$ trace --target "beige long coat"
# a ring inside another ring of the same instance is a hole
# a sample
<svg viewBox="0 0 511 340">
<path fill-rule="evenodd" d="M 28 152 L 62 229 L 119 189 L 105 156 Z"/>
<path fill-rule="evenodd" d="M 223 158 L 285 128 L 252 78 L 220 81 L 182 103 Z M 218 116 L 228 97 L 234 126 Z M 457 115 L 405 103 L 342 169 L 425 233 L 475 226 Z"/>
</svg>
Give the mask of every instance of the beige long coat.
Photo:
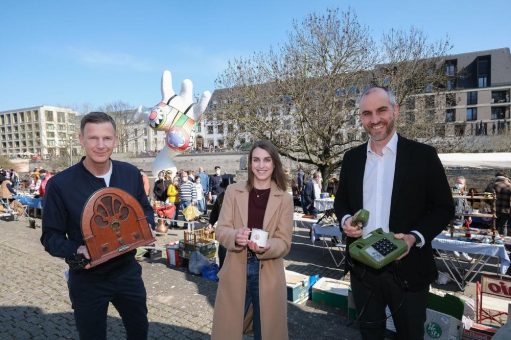
<svg viewBox="0 0 511 340">
<path fill-rule="evenodd" d="M 251 323 L 251 312 L 244 321 L 244 310 L 246 282 L 247 247 L 239 247 L 235 245 L 235 233 L 238 228 L 247 227 L 249 192 L 246 187 L 246 183 L 242 182 L 228 186 L 220 214 L 216 231 L 216 239 L 228 249 L 224 264 L 218 275 L 219 279 L 214 312 L 212 335 L 212 340 L 233 340 L 242 339 L 243 330 L 246 325 Z M 287 300 L 283 258 L 289 252 L 291 245 L 293 217 L 293 200 L 290 194 L 281 190 L 272 182 L 268 201 L 263 223 L 263 229 L 269 233 L 268 240 L 271 249 L 261 255 L 257 255 L 260 260 L 259 290 L 261 314 L 261 331 L 263 340 L 277 340 L 288 339 L 287 318 Z"/>
</svg>

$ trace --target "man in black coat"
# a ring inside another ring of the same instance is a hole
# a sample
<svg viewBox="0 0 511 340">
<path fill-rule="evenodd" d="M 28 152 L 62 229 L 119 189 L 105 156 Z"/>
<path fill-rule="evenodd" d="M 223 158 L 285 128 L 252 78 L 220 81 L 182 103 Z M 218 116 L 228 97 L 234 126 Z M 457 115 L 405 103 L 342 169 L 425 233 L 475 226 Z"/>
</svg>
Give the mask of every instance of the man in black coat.
<svg viewBox="0 0 511 340">
<path fill-rule="evenodd" d="M 351 273 L 351 283 L 363 339 L 383 339 L 385 328 L 385 306 L 390 307 L 399 339 L 423 339 L 423 325 L 426 319 L 426 303 L 429 286 L 437 277 L 431 242 L 448 224 L 454 214 L 453 200 L 443 167 L 434 148 L 405 138 L 397 134 L 395 125 L 399 112 L 394 95 L 386 88 L 374 87 L 364 91 L 359 100 L 360 118 L 363 126 L 370 137 L 368 142 L 353 149 L 345 154 L 340 176 L 340 183 L 334 203 L 335 212 L 348 239 L 348 244 L 380 227 L 387 232 L 393 232 L 407 243 L 408 250 L 400 259 L 379 270 L 375 270 L 353 259 L 348 255 L 347 268 Z M 366 227 L 360 229 L 351 225 L 351 216 L 361 208 L 371 211 Z"/>
</svg>

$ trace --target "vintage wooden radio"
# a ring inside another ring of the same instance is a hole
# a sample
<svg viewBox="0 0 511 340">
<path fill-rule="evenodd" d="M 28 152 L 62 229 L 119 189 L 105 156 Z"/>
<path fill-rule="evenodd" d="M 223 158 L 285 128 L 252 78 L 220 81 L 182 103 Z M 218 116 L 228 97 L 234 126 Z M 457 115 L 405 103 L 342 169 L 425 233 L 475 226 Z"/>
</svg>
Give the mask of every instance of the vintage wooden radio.
<svg viewBox="0 0 511 340">
<path fill-rule="evenodd" d="M 154 243 L 155 241 L 143 210 L 138 201 L 132 196 L 126 192 L 118 188 L 103 188 L 93 193 L 87 202 L 82 213 L 81 226 L 83 237 L 91 259 L 91 268 L 139 247 Z"/>
</svg>

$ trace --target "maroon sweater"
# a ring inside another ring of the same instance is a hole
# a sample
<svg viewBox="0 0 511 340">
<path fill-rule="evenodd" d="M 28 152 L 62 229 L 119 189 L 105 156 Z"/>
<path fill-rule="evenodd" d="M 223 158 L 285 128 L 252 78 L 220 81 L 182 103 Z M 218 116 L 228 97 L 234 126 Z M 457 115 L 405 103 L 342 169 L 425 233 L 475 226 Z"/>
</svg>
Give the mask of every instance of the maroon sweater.
<svg viewBox="0 0 511 340">
<path fill-rule="evenodd" d="M 267 204 L 269 197 L 270 192 L 270 188 L 262 190 L 259 190 L 254 188 L 249 192 L 248 215 L 248 228 L 254 228 L 263 229 L 263 222 Z"/>
</svg>

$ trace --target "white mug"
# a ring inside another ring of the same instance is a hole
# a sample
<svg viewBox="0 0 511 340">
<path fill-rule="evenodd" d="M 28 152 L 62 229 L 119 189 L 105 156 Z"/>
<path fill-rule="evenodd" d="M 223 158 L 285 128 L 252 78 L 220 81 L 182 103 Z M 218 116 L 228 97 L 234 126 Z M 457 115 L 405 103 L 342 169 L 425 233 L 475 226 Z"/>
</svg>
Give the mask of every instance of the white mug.
<svg viewBox="0 0 511 340">
<path fill-rule="evenodd" d="M 260 247 L 262 248 L 266 247 L 267 243 L 268 236 L 268 232 L 262 229 L 253 228 L 251 231 L 250 240 L 254 242 Z"/>
</svg>

